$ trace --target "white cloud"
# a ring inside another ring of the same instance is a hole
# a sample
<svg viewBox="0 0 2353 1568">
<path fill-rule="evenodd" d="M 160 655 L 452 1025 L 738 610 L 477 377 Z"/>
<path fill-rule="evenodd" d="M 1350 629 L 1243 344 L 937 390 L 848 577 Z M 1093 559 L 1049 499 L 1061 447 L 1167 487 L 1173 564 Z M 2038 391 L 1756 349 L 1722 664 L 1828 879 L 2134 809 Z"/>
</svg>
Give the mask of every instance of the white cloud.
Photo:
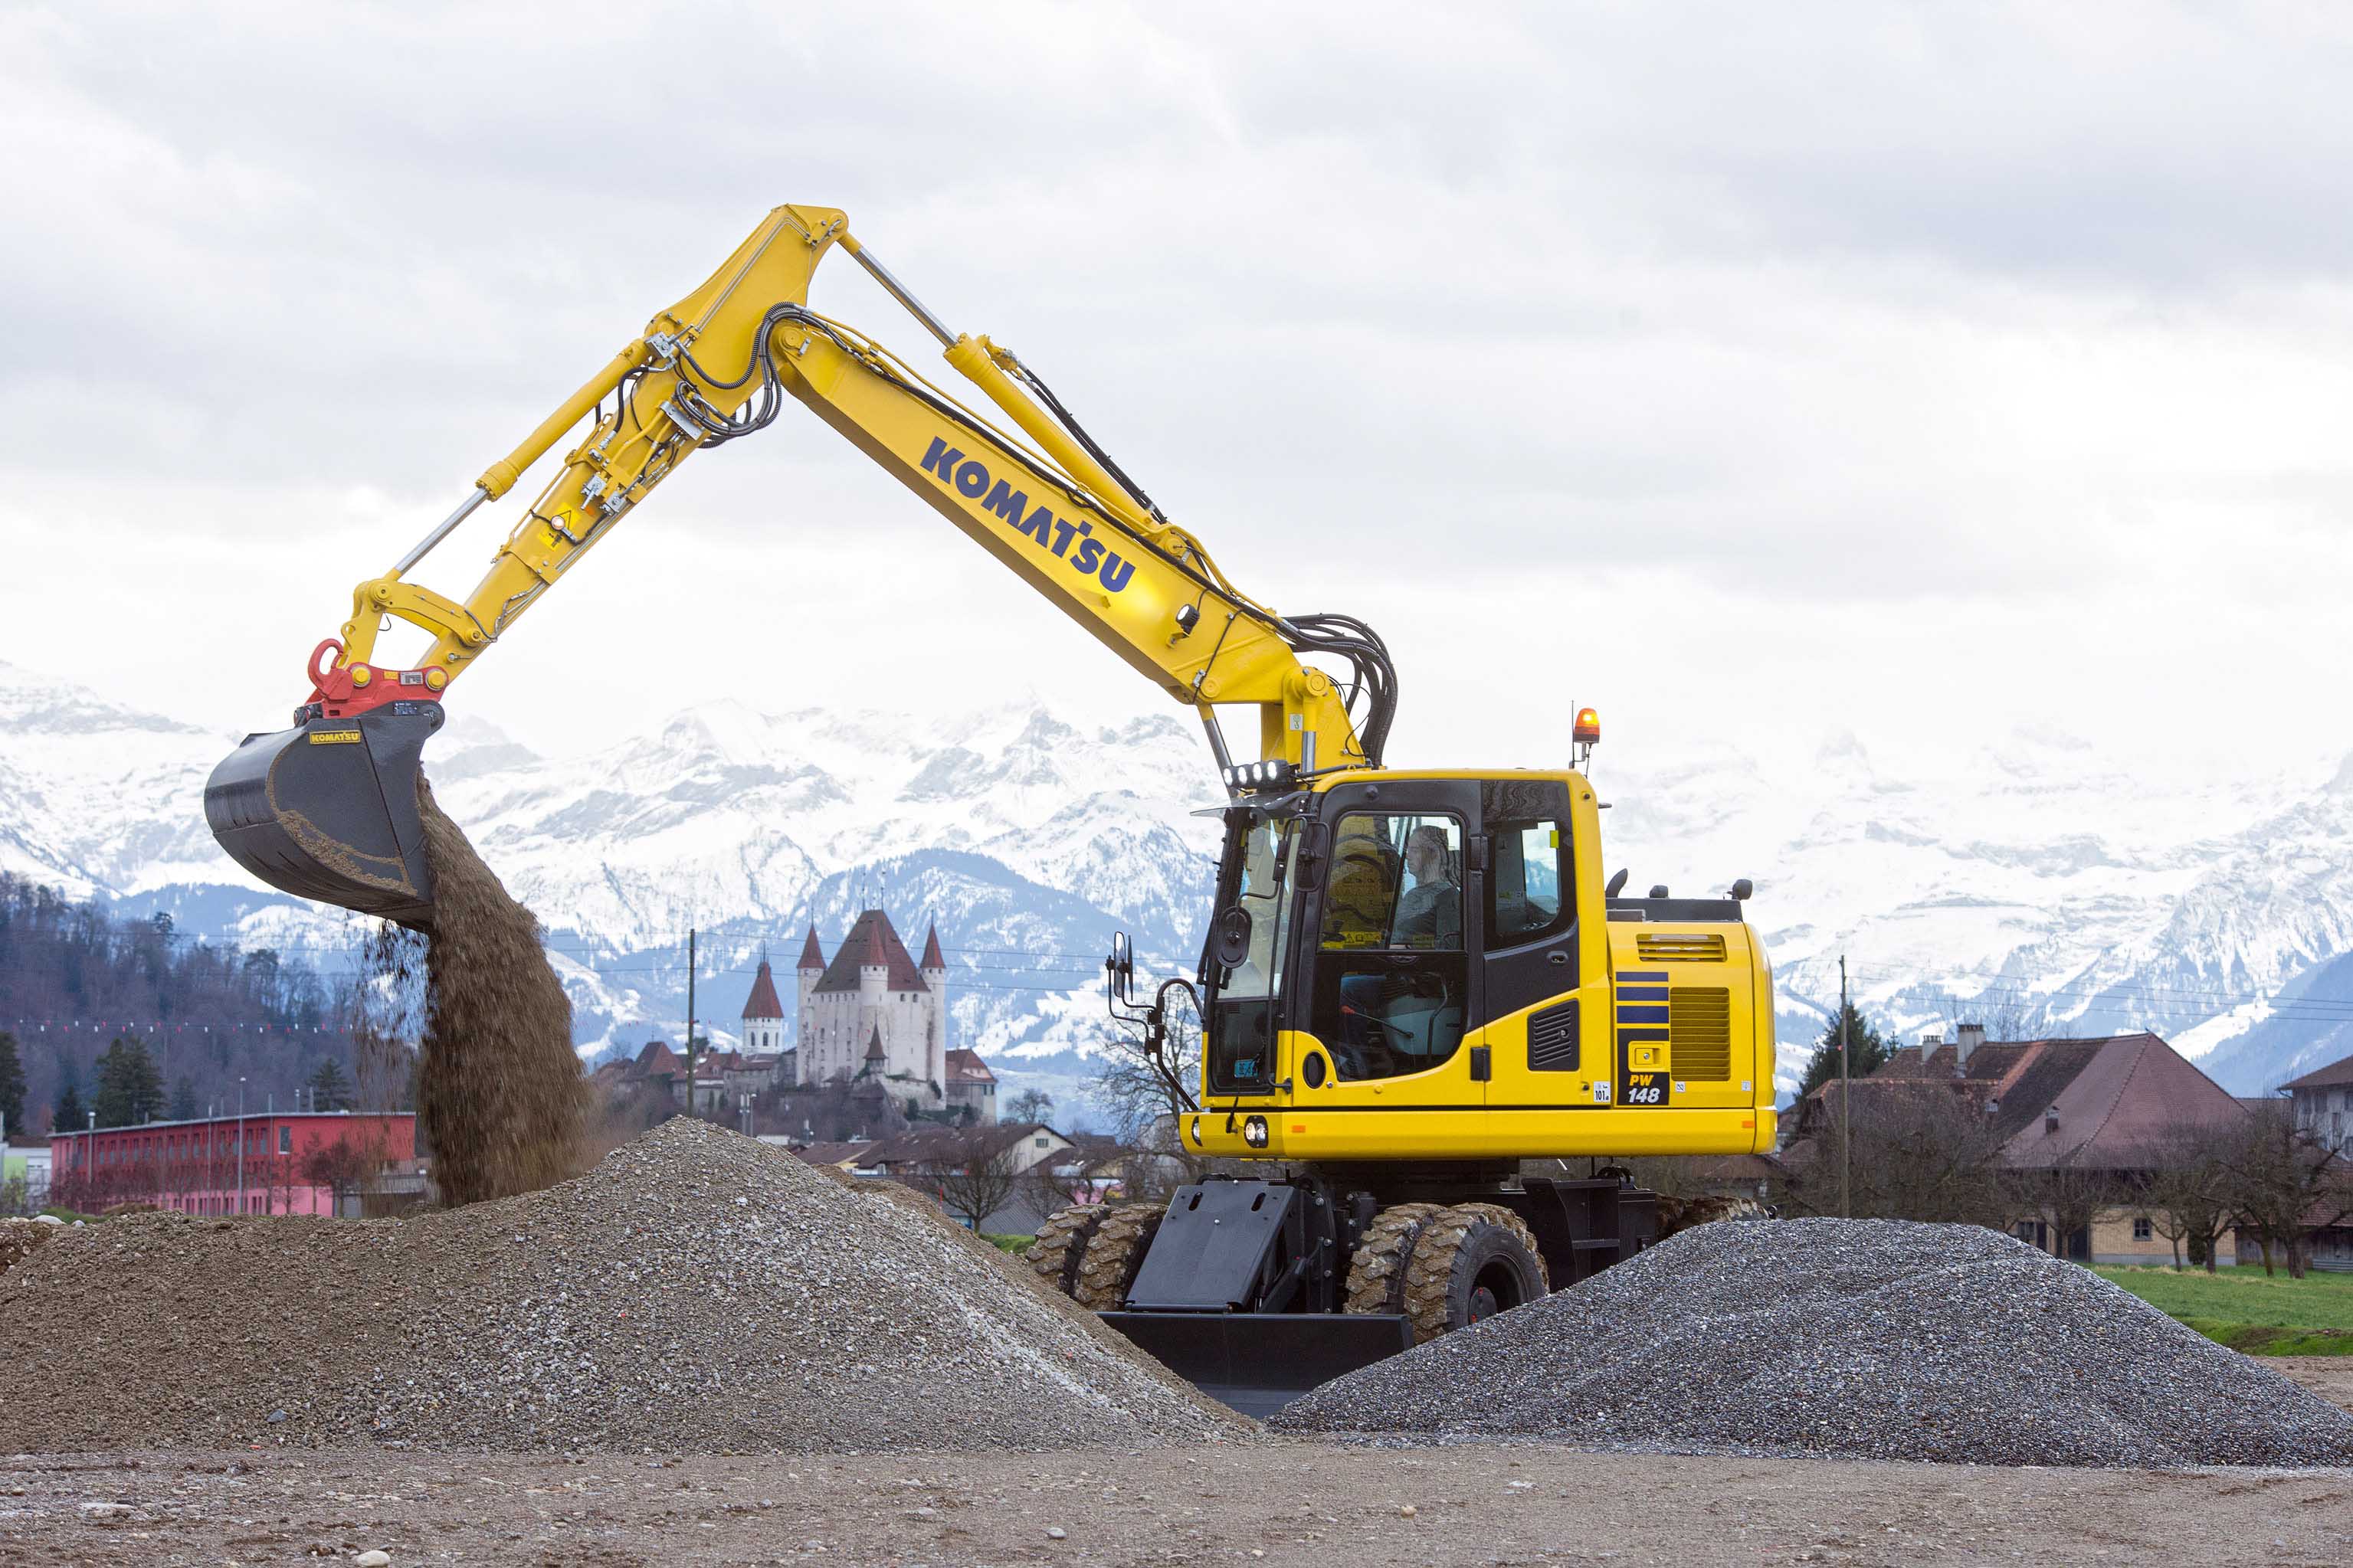
<svg viewBox="0 0 2353 1568">
<path fill-rule="evenodd" d="M 1407 699 L 1397 756 L 1535 761 L 1560 752 L 1567 702 L 1607 699 L 1623 744 L 1776 736 L 1786 714 L 1929 747 L 1981 715 L 2059 724 L 2130 754 L 2162 757 L 2193 708 L 2204 744 L 2266 763 L 2321 742 L 2302 678 L 2353 652 L 2334 591 L 2352 565 L 2341 413 L 2353 400 L 2353 253 L 2335 186 L 2352 149 L 2353 26 L 2333 9 L 2178 7 L 1275 6 L 139 6 L 75 4 L 0 13 L 0 133 L 9 140 L 0 479 L 0 652 L 216 722 L 277 723 L 309 647 L 341 623 L 350 583 L 378 571 L 655 308 L 687 289 L 776 201 L 841 205 L 879 253 L 951 322 L 1013 342 L 1236 577 L 1279 606 L 1359 612 L 1399 648 Z M 1029 687 L 1106 714 L 1158 700 L 828 433 L 791 410 L 768 435 L 691 464 L 457 694 L 537 745 L 560 750 L 728 688 L 946 707 Z M 862 276 L 837 262 L 818 299 L 912 353 L 923 339 Z M 430 563 L 427 581 L 462 590 L 503 524 L 485 517 Z"/>
</svg>

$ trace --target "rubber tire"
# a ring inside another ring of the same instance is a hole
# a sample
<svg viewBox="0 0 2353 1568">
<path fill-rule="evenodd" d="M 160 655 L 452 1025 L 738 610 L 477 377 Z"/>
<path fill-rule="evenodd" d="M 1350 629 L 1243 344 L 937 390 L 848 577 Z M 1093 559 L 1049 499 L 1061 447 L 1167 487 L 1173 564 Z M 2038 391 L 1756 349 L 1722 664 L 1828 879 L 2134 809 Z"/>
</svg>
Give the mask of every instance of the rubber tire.
<svg viewBox="0 0 2353 1568">
<path fill-rule="evenodd" d="M 1352 1314 L 1402 1313 L 1406 1264 L 1419 1238 L 1430 1218 L 1442 1211 L 1442 1205 L 1432 1203 L 1411 1203 L 1394 1205 L 1379 1212 L 1363 1234 L 1350 1259 L 1345 1310 Z"/>
<path fill-rule="evenodd" d="M 1429 1220 L 1408 1259 L 1403 1302 L 1418 1344 L 1470 1324 L 1472 1293 L 1482 1274 L 1499 1268 L 1514 1279 L 1518 1300 L 1498 1303 L 1503 1310 L 1548 1294 L 1548 1278 L 1532 1231 L 1509 1209 L 1492 1204 L 1467 1204 L 1449 1207 Z"/>
<path fill-rule="evenodd" d="M 1680 1199 L 1661 1197 L 1659 1206 L 1659 1240 L 1710 1223 L 1771 1219 L 1774 1212 L 1752 1198 L 1704 1194 L 1696 1197 Z"/>
<path fill-rule="evenodd" d="M 1165 1215 L 1165 1206 L 1155 1204 L 1129 1204 L 1111 1207 L 1099 1223 L 1086 1248 L 1073 1297 L 1081 1305 L 1097 1311 L 1120 1310 Z"/>
<path fill-rule="evenodd" d="M 1073 1205 L 1059 1210 L 1040 1226 L 1031 1246 L 1021 1254 L 1036 1273 L 1059 1293 L 1076 1299 L 1084 1256 L 1106 1211 L 1102 1205 Z"/>
</svg>

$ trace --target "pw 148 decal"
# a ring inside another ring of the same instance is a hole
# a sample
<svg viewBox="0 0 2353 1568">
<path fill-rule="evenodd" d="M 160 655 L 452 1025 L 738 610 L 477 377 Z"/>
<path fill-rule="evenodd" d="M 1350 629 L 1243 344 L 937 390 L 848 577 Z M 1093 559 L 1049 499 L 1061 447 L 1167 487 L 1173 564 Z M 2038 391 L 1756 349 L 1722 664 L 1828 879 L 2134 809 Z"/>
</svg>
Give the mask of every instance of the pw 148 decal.
<svg viewBox="0 0 2353 1568">
<path fill-rule="evenodd" d="M 1095 578 L 1108 592 L 1120 593 L 1131 580 L 1134 565 L 1092 535 L 1093 522 L 1056 517 L 1046 504 L 1030 510 L 1028 494 L 992 476 L 985 465 L 934 437 L 919 465 L 942 483 L 1006 521 L 1043 552 L 1063 560 L 1072 572 Z"/>
</svg>

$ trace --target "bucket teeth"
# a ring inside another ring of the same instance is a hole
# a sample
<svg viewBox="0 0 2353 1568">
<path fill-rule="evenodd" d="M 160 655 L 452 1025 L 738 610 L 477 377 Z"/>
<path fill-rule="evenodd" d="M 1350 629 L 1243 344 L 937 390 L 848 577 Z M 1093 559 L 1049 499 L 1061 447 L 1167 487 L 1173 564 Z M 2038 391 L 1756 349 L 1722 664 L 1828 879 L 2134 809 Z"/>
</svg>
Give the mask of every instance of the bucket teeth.
<svg viewBox="0 0 2353 1568">
<path fill-rule="evenodd" d="M 206 790 L 206 816 L 217 841 L 246 870 L 282 891 L 419 927 L 429 924 L 433 893 L 417 801 L 422 744 L 444 721 L 438 701 L 397 701 L 351 718 L 314 717 L 287 731 L 250 736 L 213 771 Z"/>
</svg>

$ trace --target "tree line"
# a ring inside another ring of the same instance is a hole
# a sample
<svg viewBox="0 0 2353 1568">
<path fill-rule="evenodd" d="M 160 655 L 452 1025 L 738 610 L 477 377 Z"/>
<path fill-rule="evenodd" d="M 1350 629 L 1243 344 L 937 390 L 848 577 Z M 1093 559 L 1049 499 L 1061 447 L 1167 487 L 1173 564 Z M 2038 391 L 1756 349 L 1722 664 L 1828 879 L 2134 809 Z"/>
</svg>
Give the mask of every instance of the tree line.
<svg viewBox="0 0 2353 1568">
<path fill-rule="evenodd" d="M 354 1055 L 354 1038 L 365 1039 L 370 1002 L 356 975 L 324 973 L 294 954 L 187 939 L 166 913 L 128 918 L 10 874 L 0 874 L 0 1114 L 12 1135 L 85 1127 L 130 1125 L 233 1111 L 242 1079 L 248 1110 L 292 1107 L 313 1088 L 355 1110 L 357 1097 L 396 1104 L 407 1089 L 405 1070 L 364 1086 Z"/>
</svg>

